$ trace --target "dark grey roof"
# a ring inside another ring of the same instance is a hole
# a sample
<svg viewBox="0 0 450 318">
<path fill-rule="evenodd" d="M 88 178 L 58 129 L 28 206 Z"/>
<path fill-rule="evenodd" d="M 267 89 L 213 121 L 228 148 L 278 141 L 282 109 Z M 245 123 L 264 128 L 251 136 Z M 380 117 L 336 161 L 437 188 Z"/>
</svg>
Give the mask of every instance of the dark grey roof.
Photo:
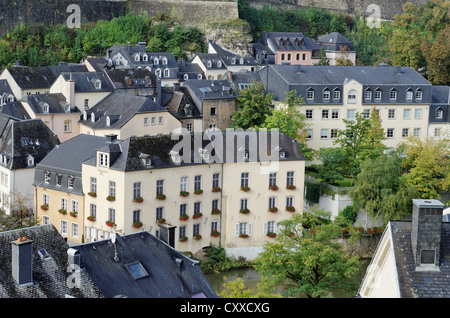
<svg viewBox="0 0 450 318">
<path fill-rule="evenodd" d="M 0 107 L 0 113 L 1 113 L 15 119 L 20 120 L 24 120 L 31 119 L 30 115 L 28 113 L 21 102 L 9 102 Z"/>
<path fill-rule="evenodd" d="M 347 51 L 354 51 L 354 49 L 353 42 L 348 39 L 344 36 L 338 32 L 333 32 L 328 34 L 327 34 L 320 38 L 317 42 L 319 44 L 327 51 L 335 51 L 339 52 L 341 51 L 340 46 L 346 46 L 348 47 Z"/>
<path fill-rule="evenodd" d="M 41 89 L 50 88 L 56 78 L 54 74 L 48 66 L 31 67 L 27 66 L 12 66 L 8 68 L 8 70 L 15 81 L 21 89 Z"/>
<path fill-rule="evenodd" d="M 229 80 L 231 83 L 234 89 L 238 92 L 243 89 L 248 85 L 253 84 L 257 82 L 261 82 L 261 78 L 258 72 L 252 72 L 248 70 L 240 70 L 242 71 L 235 72 L 231 72 L 229 71 L 225 74 L 224 79 Z"/>
<path fill-rule="evenodd" d="M 188 80 L 185 85 L 189 89 L 191 94 L 195 96 L 200 102 L 207 99 L 234 99 L 237 97 L 236 93 L 232 88 L 231 83 L 227 80 Z"/>
<path fill-rule="evenodd" d="M 67 81 L 72 79 L 75 83 L 75 93 L 94 92 L 113 92 L 114 88 L 111 82 L 107 76 L 104 72 L 75 72 L 71 73 L 61 73 L 61 76 Z M 101 82 L 101 87 L 96 89 L 95 85 L 96 80 Z"/>
<path fill-rule="evenodd" d="M 437 86 L 432 86 L 432 102 L 429 111 L 429 123 L 450 123 L 450 86 L 439 86 L 435 85 Z M 443 113 L 440 119 L 437 116 L 438 111 Z"/>
<path fill-rule="evenodd" d="M 259 41 L 263 44 L 271 47 L 273 51 L 304 50 L 318 51 L 321 47 L 312 39 L 304 36 L 302 32 L 262 32 Z"/>
<path fill-rule="evenodd" d="M 125 89 L 148 88 L 157 88 L 157 80 L 156 76 L 146 69 L 110 69 L 105 71 L 113 83 L 115 89 Z"/>
<path fill-rule="evenodd" d="M 80 252 L 82 268 L 91 276 L 107 298 L 119 297 L 136 298 L 191 298 L 200 293 L 209 298 L 217 298 L 216 294 L 196 262 L 188 258 L 146 231 L 125 235 L 117 237 L 115 245 L 109 239 L 101 241 L 79 245 L 72 247 Z M 133 277 L 126 267 L 131 264 L 140 264 L 148 275 L 138 279 Z"/>
<path fill-rule="evenodd" d="M 60 62 L 58 65 L 54 65 L 48 66 L 49 70 L 53 73 L 55 80 L 61 73 L 72 72 L 70 73 L 79 72 L 88 72 L 87 66 L 83 64 L 68 63 L 64 62 Z"/>
<path fill-rule="evenodd" d="M 440 264 L 439 271 L 417 271 L 414 260 L 411 243 L 411 222 L 403 222 L 398 221 L 394 222 L 390 222 L 393 246 L 394 252 L 401 298 L 411 298 L 415 297 L 424 298 L 450 298 L 450 223 L 442 223 L 442 231 L 440 253 Z"/>
<path fill-rule="evenodd" d="M 151 98 L 123 93 L 115 92 L 106 97 L 90 109 L 86 111 L 87 115 L 87 120 L 82 119 L 81 122 L 85 125 L 94 129 L 116 129 L 121 127 L 129 121 L 134 116 L 139 113 L 164 112 L 168 111 L 154 102 Z M 92 122 L 92 117 L 93 113 L 95 118 L 95 122 Z M 109 126 L 107 125 L 108 117 L 110 122 Z"/>
<path fill-rule="evenodd" d="M 310 103 L 323 104 L 322 95 L 322 90 L 326 88 L 331 90 L 338 89 L 342 91 L 343 85 L 352 80 L 355 80 L 363 86 L 363 90 L 369 89 L 373 91 L 378 89 L 382 91 L 382 98 L 380 101 L 374 100 L 374 93 L 371 100 L 365 100 L 362 95 L 360 97 L 363 103 L 371 104 L 414 103 L 431 103 L 431 84 L 415 70 L 409 67 L 389 66 L 319 66 L 315 65 L 311 66 L 303 65 L 270 65 L 258 71 L 268 93 L 272 93 L 274 100 L 278 100 L 283 101 L 285 97 L 285 92 L 295 89 L 298 94 L 306 98 L 306 91 L 311 88 L 316 92 L 315 99 Z M 406 91 L 409 89 L 414 90 L 421 89 L 423 93 L 421 101 L 406 101 Z M 389 90 L 396 89 L 398 93 L 395 101 L 389 100 Z M 340 99 L 335 103 L 342 103 L 342 93 Z M 310 101 L 305 100 L 308 104 Z"/>
<path fill-rule="evenodd" d="M 253 57 L 249 57 L 241 56 L 226 50 L 216 43 L 210 39 L 209 44 L 218 55 L 224 64 L 229 67 L 232 66 L 238 65 L 249 66 L 253 66 L 258 65 Z M 234 59 L 234 63 L 232 62 Z M 240 62 L 242 61 L 243 63 Z"/>
<path fill-rule="evenodd" d="M 104 69 L 108 69 L 113 67 L 106 58 L 102 57 L 87 57 L 86 60 L 94 69 L 97 72 L 103 71 Z"/>
<path fill-rule="evenodd" d="M 450 105 L 450 86 L 438 85 L 433 85 L 432 88 L 432 104 L 446 105 Z"/>
<path fill-rule="evenodd" d="M 78 107 L 71 107 L 70 106 L 65 97 L 62 93 L 54 93 L 50 94 L 37 94 L 27 95 L 20 100 L 28 103 L 35 114 L 44 114 L 43 108 L 44 104 L 48 106 L 48 114 L 66 113 L 66 106 L 70 107 L 70 110 L 67 112 L 73 113 L 79 112 Z"/>
<path fill-rule="evenodd" d="M 0 96 L 7 94 L 4 96 L 13 95 L 13 93 L 7 81 L 8 80 L 2 79 L 4 80 L 0 80 Z"/>
<path fill-rule="evenodd" d="M 198 79 L 198 75 L 199 75 L 203 76 L 200 78 L 205 78 L 204 73 L 200 66 L 196 63 L 188 62 L 183 59 L 179 59 L 178 61 L 179 69 L 178 74 L 179 72 L 179 82 L 183 82 L 186 81 L 183 76 L 187 75 L 188 77 L 187 81 L 188 80 L 193 79 Z"/>
<path fill-rule="evenodd" d="M 197 53 L 196 55 L 200 60 L 202 62 L 206 69 L 211 70 L 226 70 L 226 66 L 220 57 L 219 54 L 215 53 Z"/>
<path fill-rule="evenodd" d="M 64 189 L 64 191 L 79 194 L 83 194 L 82 187 L 81 172 L 82 162 L 96 156 L 96 151 L 106 144 L 106 137 L 97 136 L 84 134 L 80 134 L 62 143 L 50 151 L 45 158 L 36 165 L 33 185 L 40 185 L 44 179 L 44 174 L 46 171 L 51 174 L 50 181 L 44 185 L 47 188 L 59 190 Z M 69 176 L 75 177 L 72 190 L 67 188 L 67 180 Z M 57 186 L 55 176 L 58 172 L 62 178 L 62 186 Z"/>
<path fill-rule="evenodd" d="M 73 288 L 68 284 L 70 273 L 67 272 L 68 266 L 68 257 L 67 250 L 70 248 L 63 238 L 52 224 L 31 227 L 10 231 L 0 232 L 0 298 L 64 298 L 67 296 L 78 298 L 102 298 L 103 296 L 100 290 L 93 281 L 87 272 L 83 271 L 79 272 L 80 288 Z M 12 254 L 11 241 L 15 241 L 21 236 L 33 241 L 32 255 L 33 261 L 33 284 L 26 286 L 18 286 L 12 275 Z M 44 248 L 51 257 L 48 259 L 42 259 L 38 251 Z"/>
<path fill-rule="evenodd" d="M 0 153 L 9 157 L 5 167 L 12 170 L 15 169 L 29 168 L 27 160 L 30 155 L 33 156 L 35 164 L 39 163 L 54 147 L 61 143 L 55 133 L 40 119 L 32 119 L 20 121 L 9 120 L 1 133 L 0 142 Z"/>
<path fill-rule="evenodd" d="M 189 90 L 185 87 L 180 87 L 176 90 L 172 87 L 163 89 L 166 93 L 162 95 L 171 97 L 162 105 L 166 108 L 178 118 L 180 119 L 193 118 L 202 118 L 201 114 L 195 103 L 190 95 Z"/>
</svg>

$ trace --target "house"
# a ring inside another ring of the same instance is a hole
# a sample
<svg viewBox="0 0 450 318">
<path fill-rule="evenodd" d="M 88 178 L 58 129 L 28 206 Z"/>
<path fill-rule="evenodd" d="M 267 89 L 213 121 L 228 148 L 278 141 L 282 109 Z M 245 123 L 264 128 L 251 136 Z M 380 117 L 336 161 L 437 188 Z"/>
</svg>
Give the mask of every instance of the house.
<svg viewBox="0 0 450 318">
<path fill-rule="evenodd" d="M 439 138 L 446 136 L 450 136 L 450 86 L 434 85 L 432 88 L 432 100 L 431 105 L 429 111 L 429 124 L 428 135 Z"/>
<path fill-rule="evenodd" d="M 64 72 L 59 75 L 52 84 L 49 90 L 50 93 L 62 93 L 71 107 L 76 107 L 81 112 L 92 107 L 114 91 L 113 85 L 107 75 L 103 72 Z"/>
<path fill-rule="evenodd" d="M 261 82 L 261 80 L 260 76 L 258 72 L 253 72 L 247 70 L 243 70 L 236 72 L 232 72 L 230 71 L 225 74 L 224 79 L 229 81 L 231 83 L 231 87 L 239 94 L 240 91 L 249 87 L 255 85 L 256 82 Z"/>
<path fill-rule="evenodd" d="M 232 126 L 232 116 L 237 109 L 237 93 L 231 86 L 230 82 L 226 80 L 193 80 L 185 83 L 185 87 L 200 113 L 202 117 L 201 127 L 193 126 L 193 131 L 203 131 L 207 129 L 218 129 L 223 131 Z"/>
<path fill-rule="evenodd" d="M 81 269 L 89 273 L 106 298 L 218 298 L 215 292 L 201 270 L 197 262 L 187 257 L 145 230 L 131 234 L 121 235 L 116 233 L 109 239 L 73 246 L 72 249 L 76 250 L 80 257 Z"/>
<path fill-rule="evenodd" d="M 32 208 L 35 188 L 33 187 L 32 182 L 35 170 L 35 165 L 39 163 L 52 149 L 61 143 L 57 136 L 41 119 L 17 120 L 5 115 L 0 114 L 1 121 L 0 149 L 0 206 L 9 214 L 21 208 Z"/>
<path fill-rule="evenodd" d="M 104 136 L 112 134 L 117 135 L 119 139 L 125 139 L 134 136 L 169 134 L 174 130 L 181 127 L 181 123 L 171 112 L 154 102 L 152 98 L 115 92 L 103 99 L 92 108 L 83 112 L 82 118 L 79 122 L 80 128 L 80 133 Z"/>
<path fill-rule="evenodd" d="M 188 62 L 183 59 L 183 58 L 179 58 L 181 59 L 178 59 L 179 70 L 178 75 L 179 73 L 179 78 L 178 82 L 182 84 L 187 81 L 190 80 L 200 79 L 205 79 L 205 75 L 201 67 L 196 63 Z"/>
<path fill-rule="evenodd" d="M 92 279 L 89 273 L 76 267 L 71 258 L 72 251 L 67 243 L 53 225 L 49 224 L 8 231 L 0 232 L 0 273 L 1 286 L 0 291 L 0 298 L 104 298 L 103 294 Z"/>
<path fill-rule="evenodd" d="M 63 142 L 79 134 L 78 123 L 80 116 L 80 111 L 75 106 L 71 106 L 67 101 L 66 97 L 61 93 L 50 93 L 48 94 L 35 94 L 27 95 L 20 100 L 22 104 L 30 117 L 34 119 L 36 118 L 40 119 L 52 130 L 56 133 L 60 141 Z"/>
<path fill-rule="evenodd" d="M 269 65 L 258 72 L 267 92 L 273 94 L 273 99 L 277 104 L 283 103 L 286 97 L 286 92 L 295 90 L 297 95 L 302 97 L 303 102 L 299 110 L 306 116 L 306 120 L 311 127 L 307 129 L 308 143 L 309 147 L 317 150 L 328 147 L 333 147 L 338 131 L 345 128 L 345 124 L 342 119 L 353 120 L 357 113 L 363 113 L 365 118 L 369 118 L 371 111 L 375 108 L 382 121 L 382 126 L 386 133 L 385 147 L 393 148 L 410 136 L 421 137 L 426 137 L 428 129 L 429 108 L 432 100 L 432 85 L 412 68 L 396 66 L 341 66 Z"/>
<path fill-rule="evenodd" d="M 0 80 L 0 106 L 2 106 L 9 102 L 13 102 L 17 100 L 16 99 L 7 81 L 7 80 L 2 79 L 4 80 Z"/>
<path fill-rule="evenodd" d="M 225 67 L 226 67 L 228 71 L 233 72 L 237 72 L 243 70 L 247 70 L 252 72 L 255 71 L 257 66 L 259 65 L 253 57 L 241 56 L 231 52 L 224 49 L 214 41 L 210 40 L 208 43 L 208 53 L 213 54 L 217 54 Z"/>
<path fill-rule="evenodd" d="M 327 34 L 318 39 L 317 43 L 323 48 L 328 59 L 330 65 L 336 65 L 336 59 L 346 59 L 351 61 L 353 66 L 355 65 L 356 59 L 356 52 L 354 48 L 353 42 L 348 39 L 344 36 L 338 32 L 334 32 Z"/>
<path fill-rule="evenodd" d="M 280 65 L 284 64 L 297 65 L 312 65 L 318 62 L 319 60 L 317 56 L 321 48 L 321 46 L 312 39 L 304 36 L 302 32 L 262 32 L 257 44 L 253 45 L 256 62 L 263 64 L 273 64 Z"/>
<path fill-rule="evenodd" d="M 211 132 L 207 133 L 179 134 L 143 137 L 134 137 L 123 140 L 111 139 L 109 144 L 97 150 L 97 155 L 82 163 L 83 193 L 95 193 L 95 196 L 85 196 L 85 210 L 90 212 L 89 218 L 85 218 L 85 243 L 110 238 L 113 233 L 129 234 L 147 230 L 159 238 L 162 232 L 159 223 L 176 227 L 174 248 L 180 251 L 190 251 L 194 253 L 211 244 L 224 246 L 230 256 L 254 258 L 265 243 L 271 240 L 267 233 L 278 231 L 278 222 L 290 217 L 292 209 L 284 210 L 287 206 L 301 209 L 303 205 L 303 191 L 305 159 L 296 142 L 284 134 L 276 132 Z M 114 196 L 114 201 L 105 199 Z"/>
<path fill-rule="evenodd" d="M 449 264 L 450 242 L 450 223 L 444 222 L 442 213 L 444 205 L 438 200 L 416 199 L 413 202 L 412 219 L 409 221 L 390 221 L 384 232 L 358 291 L 358 296 L 362 298 L 446 298 L 450 297 L 450 268 Z"/>
<path fill-rule="evenodd" d="M 33 185 L 35 188 L 35 200 L 34 209 L 36 217 L 41 224 L 53 224 L 67 241 L 74 243 L 82 243 L 84 235 L 85 214 L 85 207 L 84 200 L 86 193 L 83 192 L 81 170 L 82 162 L 91 158 L 96 155 L 96 150 L 106 145 L 107 141 L 107 137 L 80 134 L 54 148 L 36 165 L 33 177 Z"/>
<path fill-rule="evenodd" d="M 227 70 L 226 66 L 221 59 L 218 53 L 197 53 L 193 59 L 192 58 L 192 63 L 198 65 L 202 71 L 205 77 L 204 78 L 208 80 L 218 80 L 222 79 Z"/>
</svg>

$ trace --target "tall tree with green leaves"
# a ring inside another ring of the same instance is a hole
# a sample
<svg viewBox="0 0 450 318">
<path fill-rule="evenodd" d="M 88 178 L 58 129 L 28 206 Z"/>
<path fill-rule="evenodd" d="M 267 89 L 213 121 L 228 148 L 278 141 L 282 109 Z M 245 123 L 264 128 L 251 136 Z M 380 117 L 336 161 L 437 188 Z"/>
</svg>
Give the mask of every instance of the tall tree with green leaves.
<svg viewBox="0 0 450 318">
<path fill-rule="evenodd" d="M 269 292 L 275 286 L 288 280 L 293 283 L 288 295 L 296 297 L 303 296 L 311 298 L 325 297 L 332 291 L 341 289 L 346 290 L 350 287 L 347 282 L 359 272 L 360 262 L 357 256 L 351 257 L 344 251 L 341 244 L 336 239 L 340 234 L 342 224 L 335 222 L 321 222 L 318 217 L 309 215 L 308 220 L 301 214 L 295 213 L 291 219 L 281 222 L 284 227 L 281 233 L 277 235 L 276 242 L 266 244 L 255 263 L 256 270 L 260 273 L 263 285 Z M 302 226 L 307 220 L 309 224 L 309 230 L 305 231 Z"/>
</svg>

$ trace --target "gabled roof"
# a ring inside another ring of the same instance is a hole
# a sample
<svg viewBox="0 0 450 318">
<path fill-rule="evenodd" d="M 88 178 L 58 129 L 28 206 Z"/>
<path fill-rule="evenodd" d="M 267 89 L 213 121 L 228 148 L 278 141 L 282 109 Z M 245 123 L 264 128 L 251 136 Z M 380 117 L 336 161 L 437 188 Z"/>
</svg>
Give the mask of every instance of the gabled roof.
<svg viewBox="0 0 450 318">
<path fill-rule="evenodd" d="M 200 60 L 206 69 L 211 70 L 225 70 L 226 66 L 217 53 L 197 53 L 196 55 Z"/>
<path fill-rule="evenodd" d="M 66 113 L 66 106 L 69 106 L 70 108 L 70 113 L 75 113 L 79 112 L 78 108 L 70 106 L 67 101 L 65 97 L 62 93 L 54 93 L 50 94 L 37 94 L 27 95 L 21 99 L 21 101 L 28 103 L 35 114 L 44 114 L 43 108 L 45 104 L 48 108 L 48 114 Z"/>
<path fill-rule="evenodd" d="M 228 80 L 191 80 L 187 81 L 185 85 L 189 88 L 191 94 L 195 95 L 198 100 L 201 101 L 209 99 L 234 99 L 237 97 L 236 92 L 232 89 L 231 84 Z"/>
<path fill-rule="evenodd" d="M 258 65 L 253 57 L 249 57 L 241 56 L 226 50 L 216 43 L 210 39 L 209 44 L 212 48 L 218 55 L 224 64 L 229 67 L 232 66 L 240 66 L 238 65 L 247 66 L 253 66 Z"/>
<path fill-rule="evenodd" d="M 54 74 L 48 66 L 31 67 L 27 66 L 20 66 L 16 65 L 10 67 L 7 69 L 11 75 L 14 80 L 21 89 L 41 89 L 50 88 L 56 78 Z"/>
<path fill-rule="evenodd" d="M 81 72 L 67 73 L 65 72 L 60 75 L 67 81 L 71 80 L 75 82 L 75 93 L 106 92 L 113 92 L 114 88 L 111 82 L 107 76 L 104 72 Z M 95 86 L 96 82 L 100 82 L 101 84 L 100 89 Z"/>
<path fill-rule="evenodd" d="M 260 42 L 263 44 L 271 47 L 273 51 L 286 51 L 309 50 L 313 51 L 315 50 L 319 51 L 321 47 L 315 41 L 310 38 L 306 37 L 300 32 L 261 32 Z"/>
<path fill-rule="evenodd" d="M 166 92 L 166 95 L 170 95 L 170 97 L 164 105 L 164 107 L 174 114 L 177 118 L 181 119 L 192 118 L 202 118 L 201 114 L 191 97 L 189 91 L 184 87 L 180 87 L 179 90 L 174 91 L 173 87 L 169 88 L 165 88 L 166 91 L 170 90 L 170 92 Z"/>
<path fill-rule="evenodd" d="M 146 69 L 110 69 L 105 71 L 109 77 L 113 84 L 115 89 L 125 89 L 148 88 L 157 88 L 157 80 L 156 76 Z"/>
<path fill-rule="evenodd" d="M 65 298 L 66 296 L 78 298 L 103 298 L 103 294 L 86 271 L 78 272 L 79 288 L 71 288 L 68 283 L 69 273 L 67 272 L 68 264 L 68 257 L 67 250 L 70 248 L 67 243 L 52 224 L 48 224 L 9 231 L 0 232 L 0 298 Z M 32 251 L 33 261 L 33 284 L 26 286 L 18 286 L 12 275 L 12 253 L 11 242 L 16 240 L 21 236 L 33 241 L 33 247 Z M 37 252 L 43 248 L 51 258 L 43 259 Z"/>
<path fill-rule="evenodd" d="M 26 120 L 31 119 L 30 115 L 28 113 L 21 102 L 9 102 L 2 106 L 0 106 L 0 113 L 4 115 L 6 115 L 16 120 Z"/>
<path fill-rule="evenodd" d="M 136 298 L 192 298 L 199 293 L 208 298 L 217 298 L 216 294 L 196 262 L 180 253 L 162 241 L 145 231 L 116 237 L 115 245 L 110 239 L 71 247 L 81 252 L 81 266 L 93 279 L 107 298 L 119 297 Z M 138 267 L 142 275 L 137 276 L 132 267 Z"/>
<path fill-rule="evenodd" d="M 320 38 L 317 42 L 319 44 L 326 50 L 335 51 L 340 52 L 340 46 L 347 46 L 349 49 L 346 51 L 354 51 L 354 49 L 353 42 L 348 39 L 344 36 L 338 32 L 334 32 L 327 34 Z"/>
</svg>

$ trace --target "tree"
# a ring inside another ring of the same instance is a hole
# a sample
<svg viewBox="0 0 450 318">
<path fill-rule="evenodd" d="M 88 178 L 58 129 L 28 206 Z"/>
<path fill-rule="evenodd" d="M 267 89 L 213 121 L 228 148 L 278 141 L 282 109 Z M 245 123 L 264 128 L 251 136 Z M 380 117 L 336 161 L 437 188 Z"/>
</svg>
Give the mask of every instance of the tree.
<svg viewBox="0 0 450 318">
<path fill-rule="evenodd" d="M 445 27 L 438 35 L 435 41 L 431 41 L 425 38 L 423 42 L 422 41 L 421 48 L 427 64 L 428 80 L 436 85 L 450 85 L 450 26 Z"/>
<path fill-rule="evenodd" d="M 336 184 L 336 182 L 345 178 L 346 167 L 348 163 L 347 158 L 342 148 L 338 147 L 333 148 L 323 148 L 319 150 L 319 157 L 322 163 L 318 168 L 318 178 L 322 179 L 326 183 L 332 184 Z"/>
<path fill-rule="evenodd" d="M 260 126 L 266 121 L 266 115 L 270 115 L 272 111 L 272 94 L 266 94 L 263 83 L 261 82 L 255 82 L 247 88 L 240 91 L 240 95 L 237 99 L 238 109 L 232 116 L 233 128 L 241 128 L 245 130 L 249 128 L 252 128 Z"/>
<path fill-rule="evenodd" d="M 445 137 L 440 139 L 436 138 L 430 138 L 422 139 L 410 137 L 405 146 L 405 153 L 406 157 L 403 163 L 403 167 L 408 171 L 404 175 L 405 183 L 416 188 L 419 193 L 420 198 L 427 199 L 439 199 L 441 192 L 450 192 L 450 162 L 449 158 L 450 148 L 450 140 Z"/>
<path fill-rule="evenodd" d="M 267 243 L 255 262 L 255 268 L 261 274 L 262 283 L 267 290 L 273 289 L 275 285 L 290 280 L 293 284 L 289 291 L 290 296 L 306 296 L 312 298 L 324 297 L 331 291 L 341 289 L 345 290 L 349 288 L 347 284 L 348 280 L 357 274 L 360 266 L 359 258 L 355 256 L 351 257 L 344 252 L 341 244 L 335 240 L 340 236 L 341 225 L 334 222 L 322 222 L 316 218 L 314 222 L 309 218 L 310 229 L 306 232 L 301 225 L 305 222 L 303 214 L 295 213 L 290 220 L 280 222 L 284 227 L 281 234 L 277 235 L 276 243 Z"/>
</svg>

